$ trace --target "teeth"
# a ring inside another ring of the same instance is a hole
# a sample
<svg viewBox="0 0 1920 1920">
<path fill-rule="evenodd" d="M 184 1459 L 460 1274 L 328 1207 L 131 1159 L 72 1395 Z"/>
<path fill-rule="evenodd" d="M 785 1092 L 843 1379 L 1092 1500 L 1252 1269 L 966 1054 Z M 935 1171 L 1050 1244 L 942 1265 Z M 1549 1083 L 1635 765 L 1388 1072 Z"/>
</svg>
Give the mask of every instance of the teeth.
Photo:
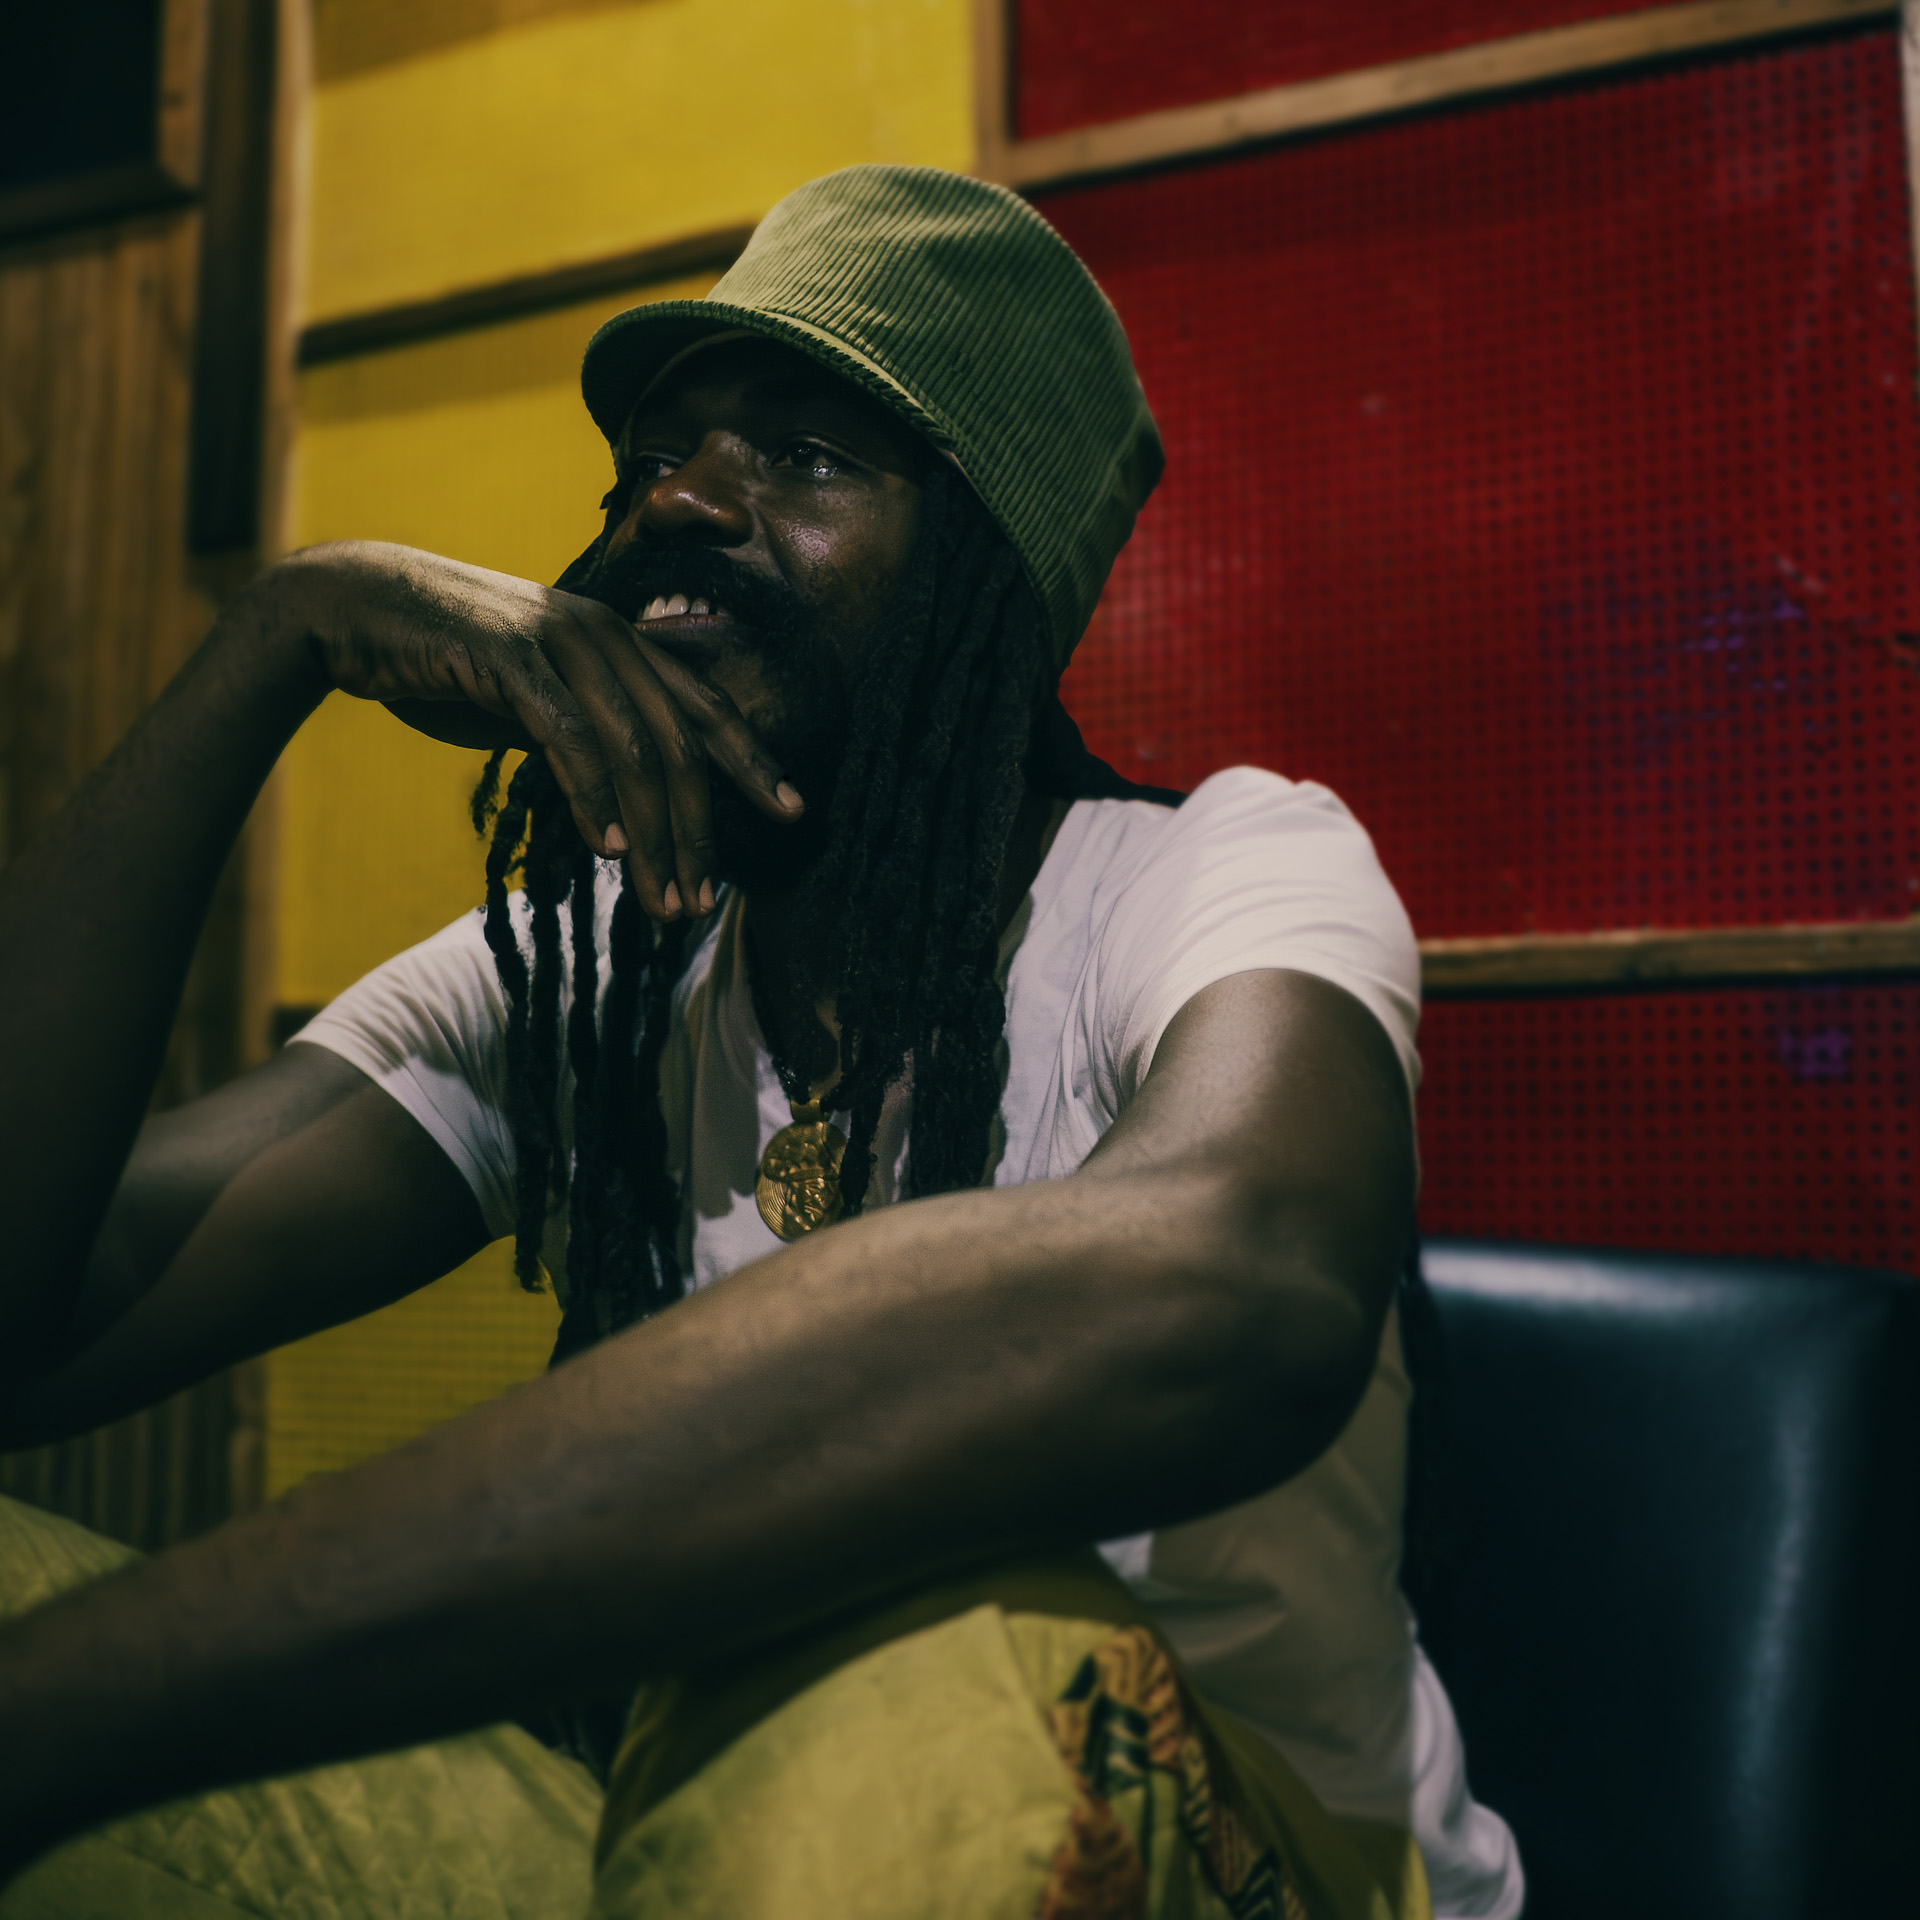
<svg viewBox="0 0 1920 1920">
<path fill-rule="evenodd" d="M 689 615 L 718 617 L 721 612 L 720 603 L 702 598 L 689 599 L 684 593 L 677 593 L 670 596 L 656 595 L 646 606 L 638 619 L 643 622 Z"/>
</svg>

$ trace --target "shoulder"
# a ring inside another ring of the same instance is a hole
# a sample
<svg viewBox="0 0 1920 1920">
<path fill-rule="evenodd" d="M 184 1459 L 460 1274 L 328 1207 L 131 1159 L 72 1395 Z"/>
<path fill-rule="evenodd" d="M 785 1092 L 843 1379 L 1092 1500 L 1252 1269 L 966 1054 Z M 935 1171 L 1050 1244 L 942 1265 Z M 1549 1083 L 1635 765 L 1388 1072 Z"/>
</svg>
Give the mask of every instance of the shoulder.
<svg viewBox="0 0 1920 1920">
<path fill-rule="evenodd" d="M 1211 775 L 1176 809 L 1135 802 L 1094 802 L 1122 817 L 1090 825 L 1089 841 L 1106 840 L 1098 889 L 1117 902 L 1127 895 L 1201 895 L 1250 885 L 1270 899 L 1274 888 L 1290 882 L 1319 892 L 1329 886 L 1350 888 L 1356 914 L 1390 905 L 1390 918 L 1405 919 L 1368 834 L 1348 807 L 1328 788 L 1312 781 L 1294 781 L 1264 769 L 1242 765 Z"/>
<path fill-rule="evenodd" d="M 1371 840 L 1351 810 L 1328 788 L 1314 781 L 1295 781 L 1263 768 L 1236 765 L 1207 777 L 1178 807 L 1147 800 L 1082 800 L 1071 808 L 1060 838 L 1072 840 L 1071 860 L 1100 870 L 1107 883 L 1124 885 L 1145 864 L 1205 845 L 1262 844 L 1276 852 L 1283 840 L 1292 852 L 1348 853 L 1362 862 L 1374 860 Z"/>
<path fill-rule="evenodd" d="M 1176 833 L 1191 836 L 1284 836 L 1290 841 L 1318 839 L 1366 848 L 1371 856 L 1371 841 L 1353 813 L 1335 793 L 1316 781 L 1296 781 L 1267 769 L 1244 765 L 1225 769 L 1204 780 L 1178 809 L 1170 810 Z"/>
<path fill-rule="evenodd" d="M 1271 968 L 1314 973 L 1354 995 L 1383 1022 L 1412 1084 L 1417 1074 L 1419 958 L 1409 919 L 1364 827 L 1329 788 L 1251 767 L 1235 767 L 1211 776 L 1177 809 L 1141 808 L 1160 817 L 1125 823 L 1095 886 L 1097 970 L 1124 1082 L 1144 1075 L 1163 1027 L 1191 995 L 1231 973 Z"/>
</svg>

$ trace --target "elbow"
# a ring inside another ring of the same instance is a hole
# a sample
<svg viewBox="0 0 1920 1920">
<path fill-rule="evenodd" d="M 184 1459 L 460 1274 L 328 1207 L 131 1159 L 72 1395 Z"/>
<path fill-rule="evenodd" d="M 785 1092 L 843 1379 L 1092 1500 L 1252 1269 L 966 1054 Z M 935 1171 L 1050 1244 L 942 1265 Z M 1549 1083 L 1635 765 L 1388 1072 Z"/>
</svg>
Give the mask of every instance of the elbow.
<svg viewBox="0 0 1920 1920">
<path fill-rule="evenodd" d="M 1341 1231 L 1319 1210 L 1243 1194 L 1240 1205 L 1222 1208 L 1210 1261 L 1216 1306 L 1212 1336 L 1216 1457 L 1234 1460 L 1232 1499 L 1253 1497 L 1307 1469 L 1334 1443 L 1354 1415 L 1371 1381 L 1412 1220 L 1376 1222 L 1363 1231 Z"/>
</svg>

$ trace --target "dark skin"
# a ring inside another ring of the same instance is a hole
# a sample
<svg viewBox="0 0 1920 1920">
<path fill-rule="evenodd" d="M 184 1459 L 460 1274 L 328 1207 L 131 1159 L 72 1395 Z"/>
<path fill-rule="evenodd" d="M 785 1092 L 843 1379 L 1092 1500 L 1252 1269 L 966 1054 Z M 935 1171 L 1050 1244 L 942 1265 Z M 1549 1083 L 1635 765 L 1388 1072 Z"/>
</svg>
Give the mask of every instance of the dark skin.
<svg viewBox="0 0 1920 1920">
<path fill-rule="evenodd" d="M 1304 1468 L 1341 1429 L 1369 1377 L 1411 1212 L 1412 1136 L 1404 1082 L 1379 1023 L 1347 995 L 1309 976 L 1264 971 L 1217 982 L 1175 1016 L 1136 1100 L 1070 1179 L 891 1206 L 801 1242 L 383 1460 L 328 1480 L 0 1629 L 0 1874 L 84 1824 L 167 1796 L 484 1725 L 545 1699 L 675 1670 L 958 1565 L 1169 1524 L 1252 1495 Z M 242 1357 L 387 1302 L 460 1263 L 486 1238 L 466 1183 L 408 1114 L 333 1054 L 301 1045 L 209 1099 L 141 1125 L 192 945 L 222 861 L 282 745 L 327 690 L 438 706 L 438 732 L 523 738 L 549 754 L 589 844 L 625 856 L 656 913 L 709 907 L 715 855 L 705 800 L 716 770 L 774 822 L 801 812 L 755 730 L 767 693 L 749 636 L 691 614 L 633 624 L 595 603 L 406 549 L 353 544 L 294 555 L 243 593 L 186 670 L 32 851 L 0 877 L 0 1174 L 13 1254 L 0 1281 L 0 1446 L 84 1430 Z M 797 589 L 855 673 L 911 553 L 926 451 L 884 411 L 779 349 L 749 345 L 699 355 L 635 415 L 619 452 L 630 487 L 611 538 L 706 542 Z M 1029 795 L 1002 886 L 1009 912 L 1038 869 L 1057 810 Z M 757 960 L 786 958 L 797 935 L 777 893 L 747 901 Z"/>
</svg>

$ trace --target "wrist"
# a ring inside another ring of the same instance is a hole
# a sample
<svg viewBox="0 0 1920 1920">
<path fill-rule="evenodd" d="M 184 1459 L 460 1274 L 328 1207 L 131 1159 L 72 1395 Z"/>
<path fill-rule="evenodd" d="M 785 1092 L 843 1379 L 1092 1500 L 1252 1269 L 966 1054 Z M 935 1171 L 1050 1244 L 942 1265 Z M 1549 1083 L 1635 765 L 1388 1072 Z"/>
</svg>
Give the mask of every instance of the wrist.
<svg viewBox="0 0 1920 1920">
<path fill-rule="evenodd" d="M 325 639 L 336 591 L 330 547 L 303 549 L 270 565 L 245 586 L 223 612 L 213 635 L 244 681 L 271 702 L 288 707 L 296 727 L 335 687 L 326 665 Z"/>
</svg>

